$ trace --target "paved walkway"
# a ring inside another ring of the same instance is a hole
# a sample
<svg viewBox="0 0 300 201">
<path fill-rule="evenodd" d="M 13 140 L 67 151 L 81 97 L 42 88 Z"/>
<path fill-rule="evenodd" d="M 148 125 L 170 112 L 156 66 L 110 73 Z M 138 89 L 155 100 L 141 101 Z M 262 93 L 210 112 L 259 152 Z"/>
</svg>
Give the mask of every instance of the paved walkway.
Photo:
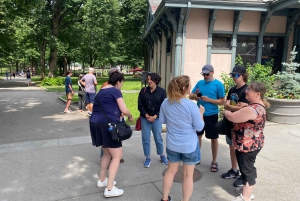
<svg viewBox="0 0 300 201">
<path fill-rule="evenodd" d="M 0 109 L 1 126 L 0 131 L 0 201 L 19 201 L 64 200 L 80 201 L 107 200 L 103 196 L 103 190 L 96 187 L 97 178 L 99 173 L 99 149 L 92 146 L 89 134 L 88 119 L 76 112 L 69 114 L 63 114 L 64 103 L 59 100 L 57 94 L 43 91 L 38 88 L 29 91 L 2 88 L 5 81 L 0 83 L 0 92 L 1 96 Z M 298 148 L 300 141 L 300 125 L 284 125 L 268 123 L 265 129 L 266 141 L 265 146 L 257 157 L 256 165 L 258 172 L 257 184 L 255 190 L 256 201 L 292 200 L 300 200 L 300 177 L 298 173 L 298 168 L 300 164 L 300 152 Z M 143 168 L 144 159 L 141 142 L 140 132 L 135 131 L 132 138 L 123 142 L 123 155 L 125 162 L 121 164 L 116 178 L 117 186 L 125 191 L 123 196 L 116 198 L 112 198 L 108 200 L 132 201 L 138 200 L 155 201 L 161 199 L 163 178 L 162 174 L 166 167 L 160 163 L 159 158 L 156 154 L 155 146 L 152 139 L 152 148 L 151 152 L 152 162 L 150 168 Z M 222 179 L 220 175 L 230 169 L 229 151 L 225 141 L 224 136 L 220 136 L 219 143 L 220 143 L 218 160 L 219 170 L 216 174 L 209 171 L 211 156 L 209 140 L 204 140 L 202 150 L 202 163 L 195 167 L 204 174 L 202 179 L 194 183 L 194 189 L 191 201 L 208 201 L 221 200 L 228 201 L 237 196 L 232 185 L 233 179 Z M 181 184 L 174 182 L 171 193 L 172 199 L 178 201 L 182 198 Z M 165 140 L 165 132 L 162 136 Z M 46 106 L 51 103 L 50 108 Z"/>
</svg>

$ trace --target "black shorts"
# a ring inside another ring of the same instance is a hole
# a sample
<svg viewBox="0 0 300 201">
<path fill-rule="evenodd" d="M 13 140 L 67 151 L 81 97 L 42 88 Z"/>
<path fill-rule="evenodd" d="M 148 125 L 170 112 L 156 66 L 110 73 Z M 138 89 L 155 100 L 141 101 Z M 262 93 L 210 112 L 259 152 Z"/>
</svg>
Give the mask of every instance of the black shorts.
<svg viewBox="0 0 300 201">
<path fill-rule="evenodd" d="M 92 144 L 97 147 L 102 146 L 104 147 L 102 148 L 117 148 L 122 147 L 122 143 L 120 140 L 120 142 L 112 140 L 112 139 L 108 130 L 108 124 L 107 122 L 103 122 L 95 123 L 90 122 L 90 131 L 92 140 Z"/>
<path fill-rule="evenodd" d="M 257 154 L 261 151 L 259 150 L 258 150 L 251 152 L 246 153 L 242 152 L 236 150 L 236 156 L 239 168 L 241 173 L 242 181 L 245 186 L 248 181 L 249 186 L 252 186 L 256 184 L 257 172 L 255 167 L 254 166 Z"/>
<path fill-rule="evenodd" d="M 203 135 L 205 130 L 205 134 L 206 138 L 211 139 L 215 139 L 219 138 L 219 134 L 216 132 L 215 125 L 218 121 L 218 114 L 214 114 L 216 115 L 206 116 L 203 117 L 205 125 L 204 126 L 203 130 L 199 132 L 200 131 L 197 131 L 197 135 Z"/>
</svg>

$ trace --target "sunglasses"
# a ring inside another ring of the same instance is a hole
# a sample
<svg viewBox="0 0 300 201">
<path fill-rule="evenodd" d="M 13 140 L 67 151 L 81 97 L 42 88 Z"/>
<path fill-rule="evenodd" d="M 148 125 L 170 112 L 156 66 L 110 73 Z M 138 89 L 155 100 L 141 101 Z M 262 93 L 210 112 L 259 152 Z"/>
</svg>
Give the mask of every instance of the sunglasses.
<svg viewBox="0 0 300 201">
<path fill-rule="evenodd" d="M 203 76 L 209 76 L 211 74 L 209 73 L 202 73 Z"/>
<path fill-rule="evenodd" d="M 240 74 L 231 74 L 231 77 L 234 78 L 239 78 L 240 76 Z"/>
</svg>

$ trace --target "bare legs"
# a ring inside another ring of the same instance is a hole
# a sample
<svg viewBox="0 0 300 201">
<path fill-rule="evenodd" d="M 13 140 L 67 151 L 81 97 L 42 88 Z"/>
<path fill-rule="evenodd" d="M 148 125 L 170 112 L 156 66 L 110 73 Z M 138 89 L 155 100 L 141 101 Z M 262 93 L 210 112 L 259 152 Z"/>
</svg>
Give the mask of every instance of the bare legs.
<svg viewBox="0 0 300 201">
<path fill-rule="evenodd" d="M 103 155 L 100 164 L 100 181 L 104 181 L 106 177 L 106 173 L 108 165 L 109 165 L 109 175 L 108 180 L 107 189 L 110 190 L 112 189 L 116 174 L 120 163 L 120 159 L 122 158 L 122 147 L 118 148 L 103 148 Z M 112 157 L 111 163 L 110 161 L 111 157 Z M 109 163 L 109 161 L 110 162 L 110 166 Z"/>
<path fill-rule="evenodd" d="M 88 105 L 87 103 L 87 110 L 90 112 L 92 112 L 93 108 L 93 103 L 89 103 Z"/>
<path fill-rule="evenodd" d="M 65 111 L 68 111 L 71 103 L 71 99 L 68 99 L 66 103 L 66 106 Z"/>
<path fill-rule="evenodd" d="M 234 146 L 230 145 L 229 144 L 230 153 L 230 157 L 231 161 L 232 169 L 237 170 L 238 169 L 237 158 L 236 157 L 235 150 Z"/>
<path fill-rule="evenodd" d="M 211 139 L 211 143 L 212 157 L 212 161 L 213 163 L 217 162 L 218 148 L 218 138 L 216 139 Z M 199 143 L 201 149 L 202 146 L 202 136 L 204 135 L 198 135 Z M 235 155 L 235 152 L 234 153 Z"/>
<path fill-rule="evenodd" d="M 218 138 L 216 139 L 211 139 L 211 143 L 212 157 L 212 162 L 215 163 L 217 159 L 218 149 Z"/>
<path fill-rule="evenodd" d="M 183 182 L 182 186 L 183 196 L 183 201 L 188 201 L 190 198 L 192 194 L 193 190 L 193 177 L 194 169 L 195 165 L 187 166 L 189 165 L 183 164 Z M 163 200 L 168 200 L 168 196 L 170 193 L 170 192 L 173 182 L 174 177 L 178 170 L 179 165 L 180 163 L 179 162 L 175 163 L 169 162 L 167 171 L 166 171 L 163 182 Z"/>
<path fill-rule="evenodd" d="M 250 197 L 254 189 L 254 186 L 256 185 L 249 186 L 249 184 L 247 181 L 246 185 L 243 185 L 243 192 L 242 194 L 245 200 L 250 200 Z"/>
</svg>

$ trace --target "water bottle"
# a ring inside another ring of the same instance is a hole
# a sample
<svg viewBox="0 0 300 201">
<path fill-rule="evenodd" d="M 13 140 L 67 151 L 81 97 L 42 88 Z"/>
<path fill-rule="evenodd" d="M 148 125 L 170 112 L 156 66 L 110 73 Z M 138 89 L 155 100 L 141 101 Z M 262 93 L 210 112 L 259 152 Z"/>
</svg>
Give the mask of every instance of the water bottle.
<svg viewBox="0 0 300 201">
<path fill-rule="evenodd" d="M 110 122 L 108 125 L 108 130 L 109 132 L 113 130 L 114 128 L 111 124 Z"/>
</svg>

